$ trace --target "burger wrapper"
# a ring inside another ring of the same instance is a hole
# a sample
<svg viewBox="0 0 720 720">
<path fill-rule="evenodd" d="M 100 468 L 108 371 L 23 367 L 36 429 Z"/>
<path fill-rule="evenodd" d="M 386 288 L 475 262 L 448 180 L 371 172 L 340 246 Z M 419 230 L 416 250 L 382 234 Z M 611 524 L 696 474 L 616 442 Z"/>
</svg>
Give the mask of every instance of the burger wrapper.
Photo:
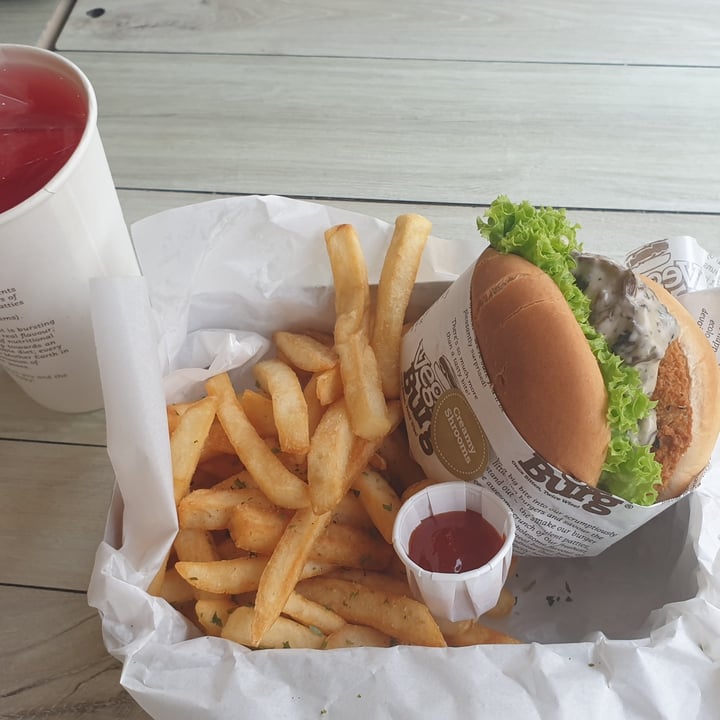
<svg viewBox="0 0 720 720">
<path fill-rule="evenodd" d="M 402 347 L 403 395 L 407 428 L 413 455 L 429 477 L 440 480 L 468 479 L 492 490 L 506 501 L 516 518 L 515 553 L 522 556 L 571 557 L 596 556 L 678 501 L 679 498 L 641 507 L 576 479 L 549 463 L 529 446 L 512 424 L 499 402 L 485 367 L 471 321 L 471 285 L 474 261 L 404 336 Z M 629 266 L 661 283 L 690 309 L 717 352 L 720 342 L 720 291 L 716 286 L 720 273 L 718 261 L 697 245 L 693 238 L 685 237 L 658 241 L 630 253 L 626 259 Z M 692 492 L 701 482 L 698 476 L 685 493 Z"/>
<path fill-rule="evenodd" d="M 510 720 L 532 717 L 649 718 L 690 714 L 711 717 L 720 700 L 716 674 L 720 653 L 720 485 L 712 470 L 698 489 L 596 558 L 521 558 L 508 586 L 518 599 L 510 617 L 485 622 L 520 639 L 522 644 L 440 649 L 413 647 L 252 651 L 216 637 L 205 637 L 167 602 L 145 591 L 169 552 L 176 530 L 165 403 L 199 397 L 205 377 L 227 369 L 238 387 L 248 381 L 248 367 L 271 348 L 271 332 L 280 328 L 331 327 L 333 294 L 323 238 L 324 229 L 339 222 L 352 222 L 359 231 L 373 283 L 377 279 L 392 227 L 381 221 L 330 207 L 275 197 L 250 197 L 207 202 L 150 217 L 133 226 L 133 236 L 144 278 L 103 278 L 92 285 L 93 316 L 106 408 L 108 450 L 117 479 L 104 538 L 98 548 L 88 594 L 89 604 L 99 610 L 106 649 L 122 662 L 121 684 L 151 716 L 160 720 L 207 718 L 299 718 L 504 717 Z M 471 230 L 466 243 L 430 238 L 410 312 L 418 317 L 477 256 L 479 240 Z"/>
<path fill-rule="evenodd" d="M 700 246 L 694 238 L 687 236 L 681 236 L 657 241 L 647 244 L 628 254 L 626 258 L 626 263 L 637 272 L 661 284 L 670 292 L 676 296 L 695 318 L 698 325 L 703 331 L 720 363 L 720 289 L 720 259 L 713 256 Z"/>
</svg>

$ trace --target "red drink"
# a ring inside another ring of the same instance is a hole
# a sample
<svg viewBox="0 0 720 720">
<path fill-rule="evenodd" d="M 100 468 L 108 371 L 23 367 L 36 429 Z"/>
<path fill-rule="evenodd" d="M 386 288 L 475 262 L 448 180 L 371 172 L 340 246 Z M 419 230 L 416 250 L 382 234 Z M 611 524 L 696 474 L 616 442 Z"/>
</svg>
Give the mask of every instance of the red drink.
<svg viewBox="0 0 720 720">
<path fill-rule="evenodd" d="M 66 163 L 79 143 L 85 128 L 88 116 L 88 103 L 85 91 L 77 81 L 40 65 L 9 63 L 0 54 L 0 213 L 19 204 L 44 187 Z"/>
</svg>

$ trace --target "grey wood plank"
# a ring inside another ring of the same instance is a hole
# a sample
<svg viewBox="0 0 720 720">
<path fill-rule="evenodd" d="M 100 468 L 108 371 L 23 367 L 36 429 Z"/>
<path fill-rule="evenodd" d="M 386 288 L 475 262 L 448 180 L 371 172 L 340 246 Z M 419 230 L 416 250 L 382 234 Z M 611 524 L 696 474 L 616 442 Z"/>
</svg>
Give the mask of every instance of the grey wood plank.
<svg viewBox="0 0 720 720">
<path fill-rule="evenodd" d="M 0 5 L 0 42 L 33 45 L 37 45 L 60 0 L 1 0 Z"/>
<path fill-rule="evenodd" d="M 538 203 L 586 209 L 619 209 L 706 212 L 720 212 L 716 181 L 720 160 L 716 129 L 720 111 L 720 71 L 692 68 L 573 66 L 338 59 L 79 53 L 67 54 L 89 73 L 99 95 L 101 131 L 117 185 L 127 188 L 297 195 L 363 200 L 409 201 L 414 203 L 485 204 L 501 193 Z"/>
<path fill-rule="evenodd" d="M 0 439 L 33 440 L 46 442 L 94 445 L 101 447 L 105 445 L 105 416 L 102 410 L 89 413 L 69 414 L 52 411 L 42 407 L 29 398 L 4 371 L 0 371 Z"/>
<path fill-rule="evenodd" d="M 720 258 L 720 219 L 716 215 L 645 212 L 597 211 L 570 210 L 567 215 L 581 226 L 580 235 L 587 250 L 608 255 L 621 260 L 626 253 L 645 243 L 671 236 L 692 235 L 710 252 Z M 410 203 L 372 202 L 316 198 L 314 201 L 373 216 L 391 223 L 400 213 L 413 212 L 426 216 L 433 224 L 433 235 L 448 238 L 464 238 L 476 236 L 476 218 L 485 211 L 486 206 L 478 205 L 460 206 Z M 213 194 L 120 189 L 119 194 L 126 221 L 129 225 L 147 216 L 174 208 L 230 196 Z M 479 251 L 482 240 L 478 235 Z M 2 422 L 2 410 L 0 406 L 0 422 Z"/>
<path fill-rule="evenodd" d="M 113 487 L 114 477 L 105 448 L 45 443 L 0 441 L 0 536 L 0 545 L 3 549 L 3 562 L 0 566 L 0 583 L 84 591 L 87 587 L 96 549 L 104 534 L 105 521 Z"/>
<path fill-rule="evenodd" d="M 720 63 L 720 46 L 716 30 L 720 27 L 720 6 L 711 0 L 646 0 L 598 2 L 569 0 L 508 0 L 502 3 L 481 3 L 468 0 L 408 0 L 390 5 L 382 0 L 358 0 L 338 4 L 328 0 L 309 0 L 300 5 L 282 0 L 213 0 L 200 3 L 178 3 L 165 0 L 130 0 L 101 4 L 91 0 L 79 0 L 58 43 L 62 50 L 113 50 L 344 56 L 486 60 L 635 63 L 703 65 Z M 105 13 L 94 16 L 99 4 Z"/>
<path fill-rule="evenodd" d="M 94 609 L 88 607 L 84 594 L 15 587 L 0 587 L 0 664 L 4 670 L 0 674 L 0 718 L 16 720 L 41 717 L 50 720 L 76 720 L 81 717 L 96 720 L 144 720 L 149 717 L 119 684 L 121 665 L 107 653 L 102 643 L 99 615 Z"/>
</svg>

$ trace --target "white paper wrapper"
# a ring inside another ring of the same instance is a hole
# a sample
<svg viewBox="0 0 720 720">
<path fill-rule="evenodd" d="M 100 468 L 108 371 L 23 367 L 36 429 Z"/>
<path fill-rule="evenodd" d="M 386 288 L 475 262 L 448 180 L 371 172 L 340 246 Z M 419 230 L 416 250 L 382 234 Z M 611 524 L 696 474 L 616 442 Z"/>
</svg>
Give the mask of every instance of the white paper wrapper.
<svg viewBox="0 0 720 720">
<path fill-rule="evenodd" d="M 526 641 L 522 645 L 440 649 L 400 647 L 382 649 L 249 651 L 223 640 L 201 637 L 166 603 L 144 592 L 169 548 L 176 528 L 164 402 L 195 396 L 207 371 L 180 372 L 190 360 L 215 372 L 262 353 L 265 344 L 257 339 L 278 328 L 328 325 L 330 317 L 330 277 L 322 233 L 338 221 L 355 223 L 366 249 L 371 279 L 376 279 L 391 229 L 386 223 L 313 204 L 279 198 L 250 198 L 215 201 L 154 216 L 132 228 L 144 279 L 98 280 L 93 287 L 93 317 L 105 398 L 109 451 L 118 482 L 104 542 L 100 544 L 88 594 L 90 604 L 100 611 L 106 648 L 124 663 L 121 683 L 155 719 L 236 718 L 385 718 L 426 717 L 587 718 L 715 717 L 720 703 L 720 479 L 712 472 L 697 490 L 595 559 L 522 559 L 509 586 L 519 599 L 513 614 L 495 626 Z M 483 247 L 474 237 L 464 244 L 432 239 L 420 270 L 425 306 L 468 266 Z"/>
<path fill-rule="evenodd" d="M 520 556 L 581 557 L 598 555 L 679 500 L 675 499 L 641 507 L 573 478 L 544 460 L 523 438 L 506 415 L 487 372 L 473 326 L 471 292 L 475 262 L 471 264 L 440 298 L 403 336 L 401 360 L 405 414 L 411 452 L 428 476 L 440 480 L 469 480 L 493 491 L 511 507 L 517 527 L 515 551 Z M 630 253 L 625 260 L 629 266 L 663 284 L 685 304 L 717 352 L 720 345 L 720 262 L 702 249 L 692 237 L 679 237 L 653 242 Z M 702 476 L 695 478 L 686 492 L 694 491 Z"/>
</svg>

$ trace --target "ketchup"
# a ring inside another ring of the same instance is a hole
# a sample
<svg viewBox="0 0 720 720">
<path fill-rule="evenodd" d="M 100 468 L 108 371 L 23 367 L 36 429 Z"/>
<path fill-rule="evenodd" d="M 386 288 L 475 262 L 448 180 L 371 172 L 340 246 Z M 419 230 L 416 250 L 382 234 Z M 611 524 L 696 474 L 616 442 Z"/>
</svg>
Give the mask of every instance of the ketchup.
<svg viewBox="0 0 720 720">
<path fill-rule="evenodd" d="M 417 565 L 431 572 L 460 573 L 479 568 L 491 560 L 499 551 L 502 546 L 504 539 L 480 513 L 472 510 L 461 510 L 441 513 L 425 518 L 413 532 L 410 537 L 408 553 L 410 557 Z"/>
</svg>

